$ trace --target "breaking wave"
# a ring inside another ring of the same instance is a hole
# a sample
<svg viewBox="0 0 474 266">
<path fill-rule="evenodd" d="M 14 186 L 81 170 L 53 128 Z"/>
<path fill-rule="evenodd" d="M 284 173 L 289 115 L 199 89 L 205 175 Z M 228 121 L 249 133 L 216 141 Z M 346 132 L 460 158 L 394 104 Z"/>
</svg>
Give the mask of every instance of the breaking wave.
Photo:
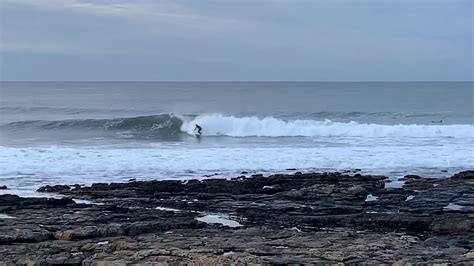
<svg viewBox="0 0 474 266">
<path fill-rule="evenodd" d="M 50 121 L 42 120 L 13 122 L 2 126 L 2 128 L 23 130 L 24 129 L 33 129 L 54 130 L 59 129 L 86 130 L 125 131 L 135 133 L 151 134 L 163 136 L 176 136 L 182 134 L 188 134 L 192 135 L 195 124 L 202 126 L 204 136 L 215 136 L 248 137 L 254 136 L 265 137 L 329 137 L 333 136 L 350 137 L 440 137 L 473 138 L 474 126 L 469 124 L 449 125 L 428 125 L 406 124 L 392 125 L 369 124 L 354 122 L 336 122 L 329 120 L 284 120 L 273 117 L 237 117 L 220 114 L 207 114 L 196 116 L 182 116 L 170 114 L 151 115 L 127 118 L 99 119 L 67 120 Z"/>
<path fill-rule="evenodd" d="M 294 136 L 315 137 L 345 136 L 352 137 L 418 137 L 473 137 L 474 125 L 390 125 L 368 124 L 353 122 L 344 123 L 342 122 L 334 122 L 330 120 L 297 120 L 287 121 L 272 117 L 259 118 L 257 117 L 241 117 L 225 116 L 221 114 L 211 114 L 198 116 L 191 121 L 183 123 L 182 130 L 191 134 L 195 124 L 200 124 L 203 128 L 203 135 L 222 135 L 236 137 L 256 136 L 277 137 L 290 137 Z"/>
</svg>

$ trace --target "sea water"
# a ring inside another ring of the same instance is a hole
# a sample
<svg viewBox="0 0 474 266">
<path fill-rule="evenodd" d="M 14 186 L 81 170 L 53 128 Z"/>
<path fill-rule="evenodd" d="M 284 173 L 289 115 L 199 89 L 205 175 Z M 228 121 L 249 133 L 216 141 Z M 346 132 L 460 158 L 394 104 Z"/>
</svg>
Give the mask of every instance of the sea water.
<svg viewBox="0 0 474 266">
<path fill-rule="evenodd" d="M 325 83 L 311 82 L 94 82 L 1 82 L 0 91 L 0 185 L 7 185 L 19 194 L 31 192 L 40 186 L 48 184 L 89 184 L 95 182 L 117 182 L 131 179 L 182 179 L 216 177 L 235 177 L 242 172 L 266 174 L 297 171 L 333 171 L 359 168 L 368 173 L 384 174 L 393 177 L 411 173 L 434 176 L 447 175 L 460 170 L 472 169 L 474 165 L 473 82 L 329 82 Z M 193 131 L 197 123 L 203 128 L 201 138 L 196 138 Z"/>
</svg>

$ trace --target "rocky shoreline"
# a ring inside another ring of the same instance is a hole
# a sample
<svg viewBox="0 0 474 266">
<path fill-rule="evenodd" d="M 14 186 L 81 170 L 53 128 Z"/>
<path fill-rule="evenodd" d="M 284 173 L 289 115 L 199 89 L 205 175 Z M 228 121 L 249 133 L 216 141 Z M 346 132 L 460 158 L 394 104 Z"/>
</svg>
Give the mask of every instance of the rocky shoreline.
<svg viewBox="0 0 474 266">
<path fill-rule="evenodd" d="M 86 265 L 102 265 L 163 262 L 172 264 L 180 262 L 202 264 L 258 263 L 271 264 L 306 263 L 334 263 L 345 264 L 368 263 L 474 263 L 474 171 L 465 171 L 448 178 L 430 178 L 411 175 L 403 177 L 404 187 L 387 187 L 388 177 L 364 175 L 353 173 L 296 173 L 291 175 L 253 176 L 228 179 L 145 181 L 133 181 L 126 183 L 98 183 L 87 187 L 62 185 L 41 187 L 38 191 L 60 193 L 64 198 L 23 198 L 12 195 L 0 195 L 0 264 L 46 265 L 51 264 Z"/>
</svg>

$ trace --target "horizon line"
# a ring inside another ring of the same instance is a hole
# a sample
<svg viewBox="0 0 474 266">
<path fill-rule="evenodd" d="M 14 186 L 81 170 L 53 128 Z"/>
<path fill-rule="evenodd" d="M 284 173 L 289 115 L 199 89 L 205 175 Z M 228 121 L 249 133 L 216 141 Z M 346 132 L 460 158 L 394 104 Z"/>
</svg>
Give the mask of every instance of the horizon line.
<svg viewBox="0 0 474 266">
<path fill-rule="evenodd" d="M 402 80 L 398 81 L 392 80 L 385 81 L 377 80 L 372 80 L 336 81 L 318 81 L 316 80 L 312 81 L 308 81 L 300 80 L 302 81 L 280 80 L 189 80 L 185 81 L 171 80 L 0 80 L 0 82 L 52 82 L 73 82 L 77 83 L 82 82 L 91 82 L 114 83 L 377 83 L 384 82 L 388 83 L 417 82 L 423 82 L 427 83 L 432 82 L 474 82 L 474 80 Z"/>
</svg>

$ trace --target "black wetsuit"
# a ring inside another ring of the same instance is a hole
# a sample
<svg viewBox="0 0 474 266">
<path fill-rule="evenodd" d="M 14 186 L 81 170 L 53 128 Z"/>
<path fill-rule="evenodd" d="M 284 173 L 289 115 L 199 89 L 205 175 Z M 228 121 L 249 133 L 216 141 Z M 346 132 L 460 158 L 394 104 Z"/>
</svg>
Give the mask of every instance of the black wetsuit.
<svg viewBox="0 0 474 266">
<path fill-rule="evenodd" d="M 198 130 L 197 131 L 200 136 L 202 133 L 201 132 L 202 128 L 198 125 L 197 124 L 194 130 L 194 131 Z"/>
</svg>

